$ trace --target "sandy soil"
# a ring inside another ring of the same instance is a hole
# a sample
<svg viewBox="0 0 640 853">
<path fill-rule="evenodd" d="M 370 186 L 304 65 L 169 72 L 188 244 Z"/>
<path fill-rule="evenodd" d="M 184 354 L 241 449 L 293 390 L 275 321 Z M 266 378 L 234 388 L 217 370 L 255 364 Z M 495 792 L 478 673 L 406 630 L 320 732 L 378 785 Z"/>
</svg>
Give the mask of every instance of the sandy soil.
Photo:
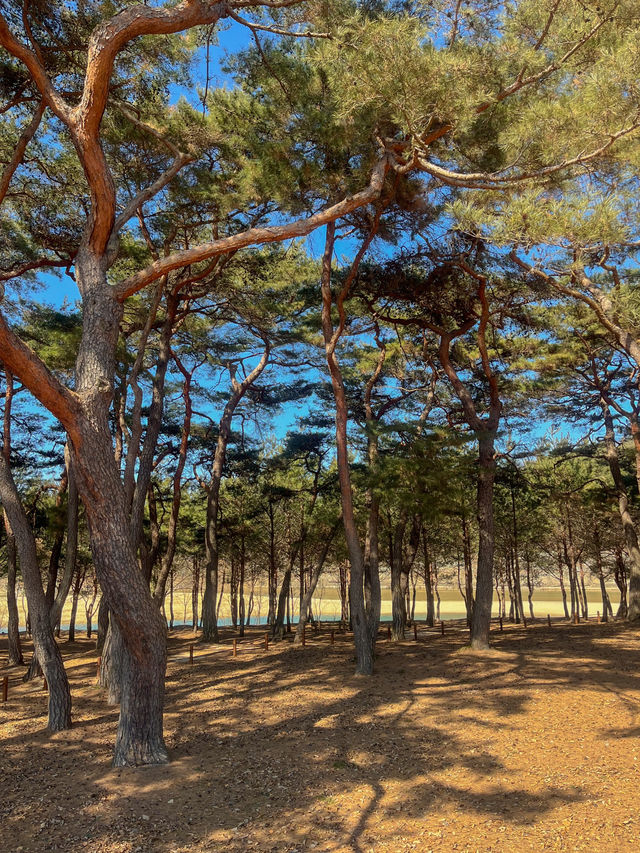
<svg viewBox="0 0 640 853">
<path fill-rule="evenodd" d="M 41 684 L 24 686 L 16 669 L 0 671 L 10 676 L 9 702 L 0 705 L 0 851 L 91 851 L 101 853 L 204 851 L 287 853 L 309 851 L 353 852 L 582 850 L 633 851 L 639 850 L 640 648 L 638 631 L 625 626 L 592 623 L 573 626 L 562 623 L 496 631 L 494 651 L 477 655 L 465 649 L 466 631 L 448 628 L 445 636 L 421 626 L 418 640 L 394 645 L 381 636 L 377 673 L 372 679 L 355 678 L 350 637 L 338 635 L 331 646 L 328 630 L 310 636 L 304 650 L 285 644 L 262 650 L 255 632 L 239 642 L 239 657 L 232 658 L 230 633 L 217 649 L 196 645 L 194 665 L 189 665 L 189 633 L 171 636 L 167 686 L 166 738 L 173 759 L 169 767 L 114 770 L 109 767 L 117 715 L 95 685 L 96 656 L 90 641 L 62 645 L 74 694 L 74 728 L 52 737 L 45 732 L 46 697 Z"/>
</svg>

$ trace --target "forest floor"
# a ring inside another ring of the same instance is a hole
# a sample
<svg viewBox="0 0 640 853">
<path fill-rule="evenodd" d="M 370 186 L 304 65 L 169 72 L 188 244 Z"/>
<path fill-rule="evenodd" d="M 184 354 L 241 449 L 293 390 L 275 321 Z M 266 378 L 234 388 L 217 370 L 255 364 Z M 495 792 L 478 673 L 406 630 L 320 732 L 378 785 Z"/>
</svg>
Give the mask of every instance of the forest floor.
<svg viewBox="0 0 640 853">
<path fill-rule="evenodd" d="M 261 647 L 262 630 L 250 629 L 233 659 L 229 631 L 218 648 L 195 643 L 194 664 L 189 663 L 190 632 L 173 632 L 169 644 L 165 730 L 172 761 L 166 768 L 113 769 L 109 766 L 118 715 L 95 685 L 96 655 L 92 641 L 61 642 L 74 699 L 74 728 L 52 736 L 46 733 L 46 695 L 41 684 L 22 684 L 18 668 L 0 670 L 10 678 L 8 703 L 0 705 L 0 847 L 2 851 L 89 853 L 180 853 L 184 851 L 380 853 L 443 851 L 593 850 L 630 851 L 640 850 L 640 817 L 638 810 L 640 731 L 640 634 L 623 624 L 570 624 L 558 622 L 495 631 L 492 652 L 474 653 L 465 648 L 468 635 L 459 624 L 441 633 L 420 625 L 418 639 L 393 645 L 382 632 L 375 677 L 355 677 L 351 638 L 337 633 L 333 646 L 326 625 L 318 635 L 309 630 L 304 649 L 285 643 Z M 6 662 L 6 637 L 0 639 L 0 661 Z"/>
</svg>

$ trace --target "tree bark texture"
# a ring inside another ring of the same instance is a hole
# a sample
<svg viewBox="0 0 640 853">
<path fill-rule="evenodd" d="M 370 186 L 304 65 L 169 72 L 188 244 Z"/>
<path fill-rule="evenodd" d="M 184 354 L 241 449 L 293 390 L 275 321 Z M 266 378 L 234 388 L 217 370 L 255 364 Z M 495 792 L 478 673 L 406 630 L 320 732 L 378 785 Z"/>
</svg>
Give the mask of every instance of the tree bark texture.
<svg viewBox="0 0 640 853">
<path fill-rule="evenodd" d="M 601 405 L 605 426 L 605 439 L 606 455 L 618 499 L 618 506 L 630 563 L 628 594 L 627 617 L 630 621 L 640 621 L 640 550 L 637 533 L 629 508 L 628 496 L 621 472 L 615 438 L 613 419 L 607 402 L 602 398 Z"/>
<path fill-rule="evenodd" d="M 37 557 L 36 542 L 4 455 L 0 455 L 0 499 L 14 533 L 29 610 L 35 654 L 49 684 L 48 727 L 50 731 L 57 731 L 71 727 L 71 694 L 60 651 L 57 645 L 50 619 L 50 609 L 44 594 Z"/>
<path fill-rule="evenodd" d="M 123 486 L 115 460 L 109 426 L 109 410 L 112 394 L 121 307 L 115 300 L 106 280 L 105 263 L 83 247 L 76 258 L 76 275 L 83 302 L 83 332 L 76 367 L 77 394 L 82 403 L 82 417 L 77 419 L 72 440 L 72 462 L 80 496 L 85 508 L 94 563 L 99 581 L 122 640 L 122 667 L 120 675 L 121 704 L 114 756 L 114 766 L 161 763 L 168 760 L 162 734 L 162 723 L 166 661 L 166 625 L 153 601 L 149 588 L 139 568 L 130 534 L 130 518 L 127 510 Z"/>
</svg>

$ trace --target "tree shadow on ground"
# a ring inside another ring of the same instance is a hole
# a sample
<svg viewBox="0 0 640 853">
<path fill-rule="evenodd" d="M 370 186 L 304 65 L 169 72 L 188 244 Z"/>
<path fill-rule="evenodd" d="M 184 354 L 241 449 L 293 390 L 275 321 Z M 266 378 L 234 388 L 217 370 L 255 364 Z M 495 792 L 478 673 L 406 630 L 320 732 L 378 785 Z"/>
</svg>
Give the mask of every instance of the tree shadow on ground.
<svg viewBox="0 0 640 853">
<path fill-rule="evenodd" d="M 611 698 L 611 715 L 603 710 L 599 727 L 591 727 L 590 738 L 636 737 L 640 729 L 635 721 L 640 693 L 636 631 L 622 624 L 512 628 L 493 635 L 494 651 L 477 654 L 465 649 L 468 633 L 457 628 L 444 635 L 421 628 L 418 642 L 380 642 L 375 676 L 367 679 L 354 676 L 351 637 L 338 636 L 333 646 L 324 631 L 298 650 L 286 642 L 261 649 L 262 632 L 256 629 L 238 642 L 239 656 L 233 659 L 229 630 L 218 647 L 197 646 L 193 666 L 189 662 L 190 637 L 185 631 L 170 638 L 165 731 L 173 762 L 167 767 L 115 770 L 108 768 L 118 710 L 107 707 L 95 684 L 95 654 L 85 648 L 69 668 L 78 722 L 72 730 L 50 737 L 25 725 L 38 702 L 44 726 L 44 698 L 17 686 L 5 710 L 12 720 L 1 732 L 3 775 L 16 781 L 0 805 L 7 850 L 165 851 L 222 849 L 226 851 L 341 851 L 454 849 L 464 825 L 481 840 L 486 832 L 501 833 L 502 847 L 564 809 L 593 798 L 592 784 L 576 773 L 556 781 L 541 765 L 532 732 L 555 743 L 554 720 L 528 725 L 529 716 L 548 698 L 554 715 L 564 700 L 579 705 L 591 691 Z M 632 719 L 628 730 L 618 726 L 621 706 Z M 24 821 L 29 810 L 37 810 L 37 818 Z"/>
</svg>

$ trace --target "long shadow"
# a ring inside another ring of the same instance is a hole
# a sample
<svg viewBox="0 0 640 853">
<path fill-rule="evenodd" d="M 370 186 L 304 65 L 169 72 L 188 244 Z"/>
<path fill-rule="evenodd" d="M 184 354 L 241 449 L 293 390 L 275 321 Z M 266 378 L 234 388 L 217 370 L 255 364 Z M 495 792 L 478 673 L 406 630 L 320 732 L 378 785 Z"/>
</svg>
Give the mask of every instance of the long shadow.
<svg viewBox="0 0 640 853">
<path fill-rule="evenodd" d="M 16 730 L 0 734 L 2 776 L 20 781 L 3 793 L 0 815 L 8 850 L 21 846 L 25 852 L 58 849 L 88 850 L 116 842 L 151 851 L 224 849 L 293 852 L 312 838 L 317 850 L 368 851 L 373 843 L 391 844 L 406 823 L 434 827 L 442 811 L 495 819 L 512 826 L 532 826 L 557 808 L 590 798 L 586 784 L 550 785 L 543 791 L 530 791 L 503 749 L 493 741 L 518 729 L 541 691 L 600 690 L 613 695 L 635 715 L 640 694 L 637 634 L 626 625 L 509 629 L 493 636 L 495 652 L 479 656 L 465 651 L 466 633 L 450 631 L 445 637 L 421 629 L 418 640 L 395 645 L 381 639 L 376 674 L 371 680 L 354 677 L 350 638 L 337 637 L 333 646 L 327 634 L 311 637 L 303 650 L 284 643 L 261 652 L 254 631 L 232 659 L 228 632 L 222 647 L 189 663 L 190 635 L 172 637 L 167 678 L 166 732 L 173 762 L 169 767 L 115 771 L 107 765 L 118 710 L 106 708 L 101 694 L 91 686 L 96 661 L 89 650 L 69 670 L 73 686 L 85 685 L 76 701 L 77 727 L 52 738 L 20 729 L 36 699 L 17 689 L 9 705 Z M 636 738 L 640 726 L 607 728 L 603 717 L 602 736 Z M 37 809 L 38 821 L 24 825 L 25 809 Z M 72 829 L 60 813 L 74 816 Z"/>
</svg>

